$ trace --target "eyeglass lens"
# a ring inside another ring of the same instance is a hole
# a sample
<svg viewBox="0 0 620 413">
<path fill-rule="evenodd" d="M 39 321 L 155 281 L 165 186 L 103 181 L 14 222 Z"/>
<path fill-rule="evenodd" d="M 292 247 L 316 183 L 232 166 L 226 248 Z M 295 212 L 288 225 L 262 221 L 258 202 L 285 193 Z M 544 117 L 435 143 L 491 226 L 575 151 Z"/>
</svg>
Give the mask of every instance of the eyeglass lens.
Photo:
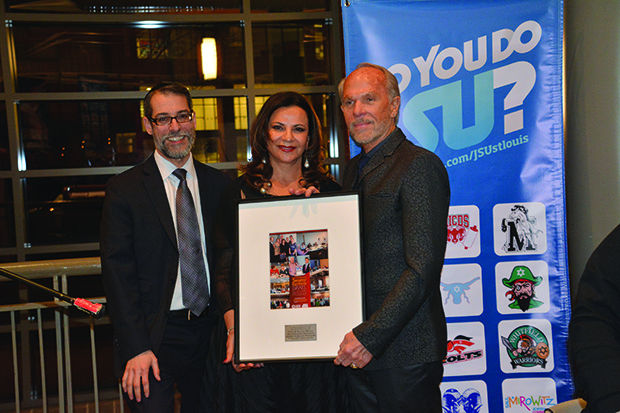
<svg viewBox="0 0 620 413">
<path fill-rule="evenodd" d="M 157 117 L 152 119 L 154 123 L 155 123 L 160 126 L 168 125 L 171 123 L 172 119 L 177 119 L 175 120 L 179 123 L 184 123 L 188 122 L 192 120 L 192 113 L 181 113 L 176 116 L 159 116 Z"/>
</svg>

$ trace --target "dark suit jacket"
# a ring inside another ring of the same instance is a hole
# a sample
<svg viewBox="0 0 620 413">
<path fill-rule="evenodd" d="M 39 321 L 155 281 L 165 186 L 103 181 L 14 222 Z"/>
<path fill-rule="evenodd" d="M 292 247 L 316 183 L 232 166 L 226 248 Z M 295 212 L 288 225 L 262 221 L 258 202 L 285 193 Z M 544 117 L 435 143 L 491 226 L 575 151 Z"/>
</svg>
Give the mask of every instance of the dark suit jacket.
<svg viewBox="0 0 620 413">
<path fill-rule="evenodd" d="M 115 333 L 114 341 L 117 358 L 116 371 L 121 375 L 127 360 L 149 349 L 157 355 L 165 327 L 178 270 L 178 254 L 175 228 L 161 175 L 152 155 L 143 163 L 110 179 L 107 186 L 101 225 L 101 246 L 102 272 L 109 310 Z M 223 189 L 229 184 L 223 173 L 194 160 L 201 198 L 201 207 L 205 231 L 205 239 L 212 284 L 214 279 L 213 265 L 216 254 L 213 239 L 215 216 Z M 211 302 L 216 297 L 211 286 Z"/>
<path fill-rule="evenodd" d="M 362 195 L 365 292 L 367 320 L 353 329 L 355 336 L 375 356 L 366 369 L 382 369 L 443 360 L 446 352 L 446 327 L 440 292 L 440 275 L 444 259 L 449 198 L 449 184 L 446 170 L 439 158 L 432 153 L 409 142 L 398 127 L 382 144 L 361 171 L 359 187 Z M 346 166 L 344 177 L 344 189 L 352 189 L 358 172 L 359 155 Z"/>
<path fill-rule="evenodd" d="M 620 252 L 620 224 L 606 237 L 591 255 L 580 279 L 575 300 L 574 300 L 568 340 L 568 354 L 575 386 L 575 396 L 582 397 L 588 402 L 584 413 L 613 412 L 620 410 L 620 354 L 618 350 L 620 343 L 620 270 L 618 263 Z"/>
</svg>

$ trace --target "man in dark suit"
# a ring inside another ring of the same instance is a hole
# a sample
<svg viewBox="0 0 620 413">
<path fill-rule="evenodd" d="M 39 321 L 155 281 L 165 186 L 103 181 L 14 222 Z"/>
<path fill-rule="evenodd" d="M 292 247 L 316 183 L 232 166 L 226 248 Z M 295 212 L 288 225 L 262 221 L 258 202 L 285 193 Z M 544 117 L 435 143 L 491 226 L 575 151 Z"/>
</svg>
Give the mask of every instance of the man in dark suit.
<svg viewBox="0 0 620 413">
<path fill-rule="evenodd" d="M 587 402 L 584 413 L 620 412 L 620 355 L 618 351 L 620 344 L 620 295 L 620 270 L 617 259 L 620 255 L 620 224 L 597 247 L 588 260 L 577 289 L 577 294 L 573 302 L 568 341 L 568 354 L 575 386 L 575 397 L 583 397 Z"/>
<path fill-rule="evenodd" d="M 446 245 L 446 226 L 449 203 L 449 184 L 446 170 L 439 158 L 432 153 L 409 142 L 397 126 L 400 98 L 397 79 L 384 67 L 363 63 L 339 84 L 341 107 L 350 135 L 364 150 L 347 165 L 344 175 L 344 188 L 360 189 L 363 208 L 365 292 L 367 319 L 344 336 L 335 363 L 346 367 L 351 401 L 356 412 L 441 412 L 441 398 L 439 387 L 443 373 L 442 361 L 446 353 L 446 327 L 440 292 L 440 277 Z"/>
<path fill-rule="evenodd" d="M 102 273 L 115 335 L 114 341 L 117 363 L 116 369 L 133 411 L 172 412 L 174 407 L 174 384 L 182 394 L 182 412 L 199 412 L 199 399 L 211 328 L 217 318 L 213 290 L 209 285 L 215 253 L 212 238 L 215 213 L 227 180 L 221 172 L 193 160 L 191 150 L 195 137 L 196 122 L 189 91 L 177 82 L 157 85 L 145 95 L 143 124 L 147 132 L 153 136 L 156 150 L 146 161 L 111 179 L 107 187 L 102 220 L 101 243 Z"/>
<path fill-rule="evenodd" d="M 312 268 L 308 257 L 305 258 L 305 263 L 303 264 L 302 271 L 305 274 L 307 274 L 311 272 Z"/>
</svg>

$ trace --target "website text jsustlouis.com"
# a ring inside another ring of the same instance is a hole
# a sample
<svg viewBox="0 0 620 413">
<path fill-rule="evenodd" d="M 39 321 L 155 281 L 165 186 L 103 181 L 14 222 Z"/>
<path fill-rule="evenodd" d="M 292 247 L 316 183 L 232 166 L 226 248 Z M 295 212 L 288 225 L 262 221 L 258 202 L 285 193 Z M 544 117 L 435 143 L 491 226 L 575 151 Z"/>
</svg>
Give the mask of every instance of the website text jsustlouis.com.
<svg viewBox="0 0 620 413">
<path fill-rule="evenodd" d="M 504 139 L 498 143 L 477 148 L 471 149 L 470 152 L 450 159 L 445 163 L 446 167 L 450 167 L 469 162 L 475 162 L 484 157 L 485 156 L 489 156 L 502 151 L 524 144 L 529 142 L 529 135 L 519 135 L 519 137 L 510 139 Z"/>
</svg>

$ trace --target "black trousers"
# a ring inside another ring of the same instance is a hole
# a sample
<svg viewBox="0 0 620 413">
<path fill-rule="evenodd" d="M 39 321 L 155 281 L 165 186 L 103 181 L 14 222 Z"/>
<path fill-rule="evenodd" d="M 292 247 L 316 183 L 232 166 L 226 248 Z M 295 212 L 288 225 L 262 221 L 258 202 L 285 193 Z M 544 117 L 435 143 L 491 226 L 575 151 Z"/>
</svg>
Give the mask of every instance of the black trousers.
<svg viewBox="0 0 620 413">
<path fill-rule="evenodd" d="M 264 367 L 249 370 L 238 373 L 233 373 L 234 411 L 244 413 L 344 413 L 343 385 L 338 374 L 342 372 L 342 368 L 336 366 L 330 361 L 266 363 Z"/>
<path fill-rule="evenodd" d="M 204 374 L 211 331 L 216 319 L 215 314 L 207 309 L 201 316 L 188 319 L 186 310 L 170 312 L 159 352 L 157 355 L 161 381 L 156 380 L 151 371 L 149 375 L 150 396 L 139 403 L 127 400 L 132 411 L 144 413 L 174 413 L 174 403 L 175 387 L 181 394 L 181 413 L 192 413 L 200 411 L 200 395 L 203 383 L 202 379 Z"/>
<path fill-rule="evenodd" d="M 442 411 L 440 385 L 443 374 L 443 364 L 439 362 L 434 362 L 382 370 L 346 369 L 348 398 L 354 413 L 394 413 L 403 412 L 438 413 Z"/>
</svg>

